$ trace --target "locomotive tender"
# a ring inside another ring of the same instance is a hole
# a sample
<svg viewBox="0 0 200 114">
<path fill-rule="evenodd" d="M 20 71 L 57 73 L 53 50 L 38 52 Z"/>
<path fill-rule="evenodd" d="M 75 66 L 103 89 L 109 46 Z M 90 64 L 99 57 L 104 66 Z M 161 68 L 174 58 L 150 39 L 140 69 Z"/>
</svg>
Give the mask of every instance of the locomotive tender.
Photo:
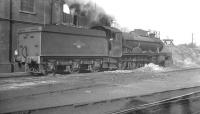
<svg viewBox="0 0 200 114">
<path fill-rule="evenodd" d="M 144 66 L 145 64 L 152 63 L 159 64 L 165 66 L 167 62 L 172 61 L 171 53 L 163 52 L 162 51 L 164 44 L 159 38 L 156 38 L 156 33 L 149 33 L 148 31 L 138 30 L 128 33 L 124 33 L 117 29 L 112 27 L 102 26 L 95 26 L 90 29 L 59 25 L 45 25 L 47 26 L 30 27 L 19 30 L 18 35 L 18 44 L 15 57 L 15 61 L 20 65 L 25 65 L 26 72 L 47 74 L 51 72 L 56 73 L 69 72 L 67 73 L 80 72 L 86 72 L 84 71 L 92 72 L 110 70 L 123 69 L 121 70 L 133 69 Z"/>
</svg>

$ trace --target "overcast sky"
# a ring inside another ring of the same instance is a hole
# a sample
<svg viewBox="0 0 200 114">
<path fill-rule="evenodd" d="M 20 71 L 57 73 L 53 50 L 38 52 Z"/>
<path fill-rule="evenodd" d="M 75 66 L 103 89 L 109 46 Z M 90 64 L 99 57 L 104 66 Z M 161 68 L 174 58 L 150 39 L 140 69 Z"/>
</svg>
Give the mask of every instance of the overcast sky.
<svg viewBox="0 0 200 114">
<path fill-rule="evenodd" d="M 200 0 L 90 0 L 93 1 L 98 5 L 102 7 L 107 13 L 114 16 L 117 21 L 122 27 L 126 27 L 130 30 L 139 28 L 141 29 L 150 30 L 148 29 L 156 30 L 161 32 L 161 37 L 162 39 L 169 38 L 174 39 L 174 44 L 179 44 L 188 43 L 192 41 L 192 33 L 194 33 L 194 40 L 199 46 L 200 44 Z"/>
</svg>

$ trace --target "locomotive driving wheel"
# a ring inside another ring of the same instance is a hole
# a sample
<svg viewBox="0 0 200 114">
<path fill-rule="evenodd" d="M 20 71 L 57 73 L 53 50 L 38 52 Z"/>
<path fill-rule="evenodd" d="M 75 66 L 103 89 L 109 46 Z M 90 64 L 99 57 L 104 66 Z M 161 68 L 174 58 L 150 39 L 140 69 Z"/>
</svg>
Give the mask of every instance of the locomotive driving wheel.
<svg viewBox="0 0 200 114">
<path fill-rule="evenodd" d="M 94 65 L 90 65 L 89 68 L 91 72 L 99 72 L 100 70 L 100 66 L 98 66 L 98 67 Z"/>
<path fill-rule="evenodd" d="M 120 70 L 125 70 L 127 67 L 127 62 L 119 62 L 118 67 Z"/>
</svg>

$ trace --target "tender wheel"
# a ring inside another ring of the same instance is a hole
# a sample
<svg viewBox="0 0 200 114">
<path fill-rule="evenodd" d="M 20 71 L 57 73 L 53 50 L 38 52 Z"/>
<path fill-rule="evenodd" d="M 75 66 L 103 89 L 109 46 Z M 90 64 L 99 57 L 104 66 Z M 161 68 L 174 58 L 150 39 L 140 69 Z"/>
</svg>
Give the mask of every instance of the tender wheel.
<svg viewBox="0 0 200 114">
<path fill-rule="evenodd" d="M 42 75 L 47 76 L 48 74 L 49 73 L 45 70 L 44 69 L 41 73 Z"/>
<path fill-rule="evenodd" d="M 47 68 L 47 66 L 45 65 L 40 65 L 40 71 L 41 75 L 45 75 L 44 76 L 48 75 Z"/>
</svg>

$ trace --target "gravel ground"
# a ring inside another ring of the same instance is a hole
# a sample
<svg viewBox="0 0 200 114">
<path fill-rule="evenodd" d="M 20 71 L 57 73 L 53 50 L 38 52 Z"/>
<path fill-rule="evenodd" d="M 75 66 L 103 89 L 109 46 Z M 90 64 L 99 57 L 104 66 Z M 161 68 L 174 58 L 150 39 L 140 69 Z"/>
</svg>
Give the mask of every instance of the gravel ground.
<svg viewBox="0 0 200 114">
<path fill-rule="evenodd" d="M 187 70 L 183 71 L 173 71 L 181 68 L 174 67 L 157 69 L 157 65 L 152 67 L 151 65 L 140 69 L 129 71 L 120 71 L 104 72 L 96 73 L 80 74 L 62 75 L 58 75 L 54 76 L 50 75 L 45 77 L 25 77 L 5 78 L 0 80 L 0 105 L 4 107 L 0 107 L 0 111 L 11 111 L 44 108 L 49 107 L 62 106 L 74 104 L 79 104 L 87 102 L 95 102 L 114 99 L 137 96 L 148 95 L 153 93 L 157 93 L 167 91 L 200 86 L 200 69 Z M 173 72 L 167 72 L 171 70 Z M 156 68 L 157 70 L 153 69 Z"/>
<path fill-rule="evenodd" d="M 165 80 L 169 77 L 173 75 L 172 73 L 168 73 L 166 72 L 175 70 L 180 69 L 182 68 L 178 67 L 175 67 L 163 68 L 156 65 L 151 64 L 149 65 L 145 65 L 147 66 L 134 70 L 123 70 L 102 72 L 96 73 L 92 73 L 76 74 L 64 75 L 56 74 L 56 76 L 49 75 L 49 76 L 34 76 L 7 78 L 2 78 L 0 81 L 0 90 L 15 89 L 22 88 L 26 88 L 34 86 L 46 85 L 50 84 L 63 83 L 70 85 L 76 85 L 81 87 L 83 83 L 87 83 L 90 85 L 102 84 L 109 85 L 117 85 L 133 83 L 142 82 L 140 81 L 155 79 L 161 79 Z"/>
</svg>

